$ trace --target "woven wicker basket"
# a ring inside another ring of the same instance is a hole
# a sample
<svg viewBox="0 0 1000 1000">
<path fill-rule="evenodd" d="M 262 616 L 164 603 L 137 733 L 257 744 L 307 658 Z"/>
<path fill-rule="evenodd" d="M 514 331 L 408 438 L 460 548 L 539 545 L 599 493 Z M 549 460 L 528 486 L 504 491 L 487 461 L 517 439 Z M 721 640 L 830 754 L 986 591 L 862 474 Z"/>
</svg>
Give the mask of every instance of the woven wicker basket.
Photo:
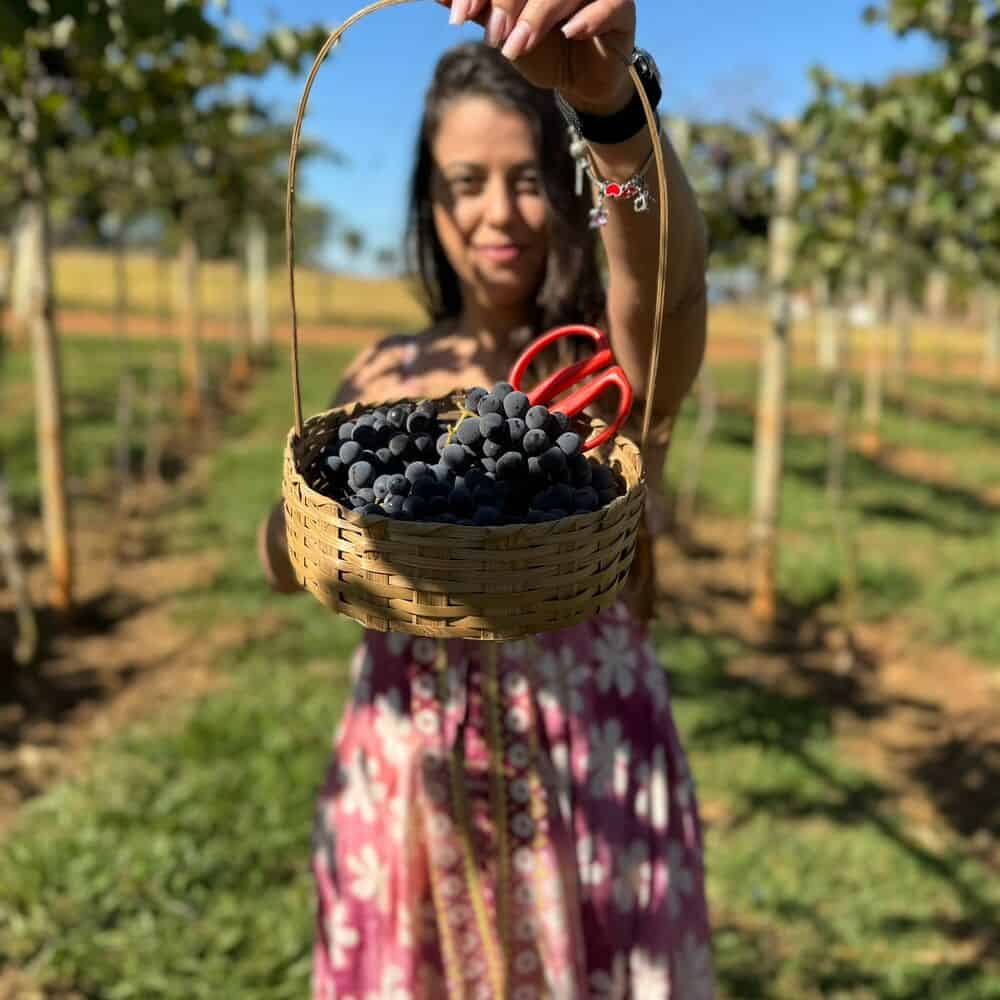
<svg viewBox="0 0 1000 1000">
<path fill-rule="evenodd" d="M 589 618 L 613 603 L 624 585 L 635 548 L 646 490 L 639 450 L 630 440 L 619 435 L 605 455 L 595 456 L 611 465 L 626 483 L 626 493 L 601 510 L 540 524 L 482 527 L 400 521 L 379 517 L 363 517 L 317 491 L 313 471 L 326 443 L 337 435 L 337 428 L 365 408 L 360 405 L 319 414 L 306 422 L 301 436 L 291 432 L 285 449 L 283 490 L 289 553 L 300 582 L 326 606 L 370 628 L 437 637 L 460 637 L 487 640 L 511 639 L 569 626 Z M 434 401 L 445 418 L 454 407 L 451 396 Z"/>
<path fill-rule="evenodd" d="M 403 400 L 327 411 L 303 421 L 299 380 L 297 312 L 295 298 L 294 210 L 295 173 L 302 125 L 311 88 L 322 62 L 347 29 L 369 13 L 413 0 L 378 0 L 353 15 L 332 33 L 318 53 L 306 82 L 293 129 L 286 208 L 288 264 L 292 320 L 292 374 L 295 423 L 286 441 L 283 487 L 288 550 L 300 583 L 327 607 L 372 629 L 404 632 L 423 636 L 505 640 L 567 627 L 590 618 L 611 605 L 622 591 L 632 562 L 643 512 L 646 488 L 639 447 L 621 434 L 591 456 L 611 466 L 624 482 L 624 493 L 601 510 L 540 524 L 482 527 L 401 521 L 383 517 L 362 517 L 314 488 L 322 485 L 319 456 L 340 425 L 362 409 Z M 649 431 L 659 357 L 665 282 L 668 213 L 666 179 L 655 114 L 646 99 L 634 67 L 628 68 L 643 102 L 654 147 L 660 205 L 660 252 L 655 321 L 643 440 Z M 436 399 L 442 417 L 458 413 L 455 397 Z"/>
</svg>

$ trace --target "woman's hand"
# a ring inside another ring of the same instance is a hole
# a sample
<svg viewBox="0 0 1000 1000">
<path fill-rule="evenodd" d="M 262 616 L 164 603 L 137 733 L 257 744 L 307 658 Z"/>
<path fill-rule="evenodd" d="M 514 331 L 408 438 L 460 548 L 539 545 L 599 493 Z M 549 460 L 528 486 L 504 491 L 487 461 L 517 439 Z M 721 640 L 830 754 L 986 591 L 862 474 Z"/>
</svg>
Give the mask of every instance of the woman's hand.
<svg viewBox="0 0 1000 1000">
<path fill-rule="evenodd" d="M 451 8 L 453 24 L 474 20 L 486 28 L 486 42 L 501 49 L 525 78 L 538 87 L 556 89 L 577 109 L 594 114 L 611 114 L 623 108 L 631 99 L 634 89 L 626 64 L 634 46 L 636 17 L 635 0 L 468 0 L 440 0 Z"/>
</svg>

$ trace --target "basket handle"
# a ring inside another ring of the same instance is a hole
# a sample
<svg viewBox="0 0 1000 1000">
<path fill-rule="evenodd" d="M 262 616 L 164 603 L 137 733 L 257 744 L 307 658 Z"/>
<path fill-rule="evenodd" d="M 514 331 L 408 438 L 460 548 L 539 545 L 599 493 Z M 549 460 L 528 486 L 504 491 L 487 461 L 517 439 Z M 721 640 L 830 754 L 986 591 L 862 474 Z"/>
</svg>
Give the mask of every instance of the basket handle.
<svg viewBox="0 0 1000 1000">
<path fill-rule="evenodd" d="M 295 284 L 294 201 L 297 163 L 302 127 L 312 87 L 323 61 L 340 40 L 345 31 L 362 18 L 383 8 L 416 2 L 418 0 L 377 0 L 359 10 L 331 32 L 316 56 L 305 83 L 292 131 L 289 161 L 286 206 L 286 243 L 291 313 L 291 359 L 295 433 L 300 438 L 303 430 L 298 343 L 298 323 Z M 616 52 L 625 62 L 643 107 L 650 136 L 656 165 L 660 210 L 658 274 L 653 336 L 641 441 L 644 449 L 651 426 L 653 402 L 661 351 L 662 316 L 665 299 L 669 214 L 668 192 L 662 147 L 659 137 L 659 122 L 642 85 L 640 77 L 629 59 Z"/>
</svg>

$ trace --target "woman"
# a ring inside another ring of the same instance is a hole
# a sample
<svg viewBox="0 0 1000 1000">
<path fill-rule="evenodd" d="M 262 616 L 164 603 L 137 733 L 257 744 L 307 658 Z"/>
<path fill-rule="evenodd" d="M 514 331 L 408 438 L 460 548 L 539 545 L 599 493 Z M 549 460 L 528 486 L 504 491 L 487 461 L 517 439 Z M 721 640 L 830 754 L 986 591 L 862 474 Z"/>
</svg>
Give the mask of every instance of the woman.
<svg viewBox="0 0 1000 1000">
<path fill-rule="evenodd" d="M 650 574 L 633 573 L 631 600 L 581 626 L 501 647 L 495 689 L 483 667 L 483 645 L 454 639 L 446 644 L 394 634 L 366 633 L 354 661 L 355 689 L 336 738 L 334 757 L 319 803 L 313 862 L 319 897 L 314 969 L 314 998 L 424 997 L 703 1000 L 713 993 L 699 823 L 691 780 L 670 712 L 667 682 L 645 635 Z M 572 108 L 615 125 L 635 92 L 625 67 L 601 46 L 631 52 L 635 27 L 634 5 L 603 0 L 580 8 L 559 32 L 554 19 L 572 4 L 454 1 L 452 21 L 471 15 L 487 26 L 487 45 L 464 45 L 442 57 L 427 96 L 411 190 L 410 241 L 433 325 L 420 335 L 391 337 L 364 353 L 351 367 L 336 402 L 437 396 L 459 385 L 490 385 L 505 374 L 528 339 L 561 322 L 590 321 L 608 330 L 618 359 L 637 388 L 645 385 L 656 292 L 658 206 L 642 214 L 626 203 L 611 204 L 601 234 L 610 277 L 606 296 L 599 280 L 587 198 L 574 195 L 574 166 L 551 88 L 556 86 Z M 705 333 L 705 247 L 700 215 L 675 155 L 663 141 L 670 191 L 669 284 L 664 317 L 665 341 L 654 409 L 667 426 L 700 365 Z M 594 168 L 605 178 L 629 178 L 649 159 L 651 139 L 644 128 L 626 139 L 591 146 Z M 287 558 L 280 505 L 261 529 L 262 556 L 273 587 L 290 592 L 297 587 Z M 652 485 L 662 481 L 663 433 L 645 456 Z M 502 742 L 485 722 L 492 697 L 501 702 Z M 492 780 L 491 751 L 504 761 L 503 793 Z"/>
</svg>

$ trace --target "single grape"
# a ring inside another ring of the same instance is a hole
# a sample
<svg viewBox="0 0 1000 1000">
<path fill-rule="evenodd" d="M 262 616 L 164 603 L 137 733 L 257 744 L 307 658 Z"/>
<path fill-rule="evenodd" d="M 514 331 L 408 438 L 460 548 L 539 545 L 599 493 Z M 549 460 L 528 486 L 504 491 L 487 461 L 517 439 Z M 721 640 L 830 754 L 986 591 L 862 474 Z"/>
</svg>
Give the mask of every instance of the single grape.
<svg viewBox="0 0 1000 1000">
<path fill-rule="evenodd" d="M 335 477 L 340 476 L 345 467 L 343 460 L 337 455 L 330 455 L 326 457 L 325 463 L 330 474 Z"/>
<path fill-rule="evenodd" d="M 590 485 L 592 478 L 592 468 L 590 460 L 581 454 L 575 456 L 569 460 L 568 465 L 574 487 L 581 488 Z"/>
<path fill-rule="evenodd" d="M 501 455 L 505 453 L 507 446 L 500 442 L 489 440 L 485 440 L 482 449 L 483 456 L 493 459 L 499 459 Z"/>
<path fill-rule="evenodd" d="M 353 440 L 365 449 L 374 449 L 378 447 L 379 435 L 373 423 L 371 424 L 364 424 L 359 421 L 356 425 L 352 436 Z"/>
<path fill-rule="evenodd" d="M 467 463 L 467 456 L 464 446 L 457 444 L 451 444 L 446 447 L 442 453 L 442 460 L 448 467 L 456 471 L 463 469 Z"/>
<path fill-rule="evenodd" d="M 510 480 L 518 478 L 522 475 L 526 467 L 526 462 L 521 453 L 513 451 L 501 455 L 497 461 L 497 466 L 496 470 L 498 479 L 503 480 Z"/>
<path fill-rule="evenodd" d="M 541 466 L 540 459 L 538 456 L 532 456 L 528 458 L 527 465 L 528 476 L 534 481 L 541 481 L 547 478 L 545 473 Z"/>
<path fill-rule="evenodd" d="M 485 526 L 496 525 L 500 519 L 500 513 L 496 508 L 488 506 L 482 506 L 478 508 L 473 516 L 473 524 L 479 526 Z"/>
<path fill-rule="evenodd" d="M 472 467 L 466 471 L 463 477 L 463 484 L 472 491 L 486 480 L 486 475 L 483 469 L 478 467 Z M 458 484 L 456 479 L 456 485 Z"/>
<path fill-rule="evenodd" d="M 443 453 L 444 449 L 451 443 L 449 432 L 444 432 L 436 439 L 436 450 L 439 455 Z"/>
<path fill-rule="evenodd" d="M 488 394 L 486 389 L 479 387 L 473 387 L 466 395 L 464 402 L 465 409 L 473 412 L 477 412 L 478 404 L 483 397 Z"/>
<path fill-rule="evenodd" d="M 408 464 L 404 471 L 406 477 L 412 484 L 419 480 L 433 475 L 429 466 L 424 461 L 416 460 Z"/>
<path fill-rule="evenodd" d="M 338 429 L 338 439 L 342 442 L 352 440 L 352 437 L 355 426 L 354 422 L 349 421 L 340 425 Z"/>
<path fill-rule="evenodd" d="M 492 393 L 489 393 L 480 399 L 477 408 L 477 413 L 481 418 L 489 414 L 499 414 L 502 410 L 502 401 Z"/>
<path fill-rule="evenodd" d="M 560 448 L 553 446 L 548 449 L 539 456 L 541 468 L 551 477 L 557 477 L 566 470 L 566 457 L 564 453 Z"/>
<path fill-rule="evenodd" d="M 372 503 L 376 501 L 376 497 L 373 489 L 369 488 L 364 488 L 357 490 L 356 495 L 367 503 Z"/>
<path fill-rule="evenodd" d="M 392 455 L 398 458 L 402 458 L 408 452 L 412 445 L 411 439 L 405 434 L 395 434 L 389 441 L 388 448 Z"/>
<path fill-rule="evenodd" d="M 415 436 L 419 434 L 425 433 L 431 429 L 433 423 L 433 419 L 427 412 L 417 409 L 407 417 L 406 428 L 410 434 Z"/>
<path fill-rule="evenodd" d="M 348 505 L 355 509 L 359 509 L 365 506 L 368 502 L 363 498 L 356 495 L 352 495 L 347 498 Z"/>
<path fill-rule="evenodd" d="M 471 515 L 476 505 L 474 497 L 468 488 L 463 486 L 454 488 L 451 492 L 448 503 L 451 510 L 458 516 L 462 517 Z"/>
<path fill-rule="evenodd" d="M 368 413 L 364 413 L 355 420 L 355 425 L 368 426 L 373 426 L 375 421 L 375 417 L 373 413 L 369 412 Z"/>
<path fill-rule="evenodd" d="M 560 450 L 568 457 L 573 457 L 581 453 L 583 443 L 582 438 L 576 432 L 565 432 L 559 436 L 556 443 Z"/>
<path fill-rule="evenodd" d="M 497 465 L 497 461 L 493 459 L 484 457 L 481 461 L 483 467 L 489 475 L 496 472 Z"/>
<path fill-rule="evenodd" d="M 399 405 L 390 409 L 387 413 L 386 420 L 392 427 L 398 430 L 405 428 L 407 418 L 409 411 L 405 405 Z"/>
<path fill-rule="evenodd" d="M 578 512 L 588 512 L 596 510 L 600 505 L 600 500 L 596 491 L 591 487 L 585 487 L 574 491 L 575 510 Z"/>
<path fill-rule="evenodd" d="M 372 416 L 376 422 L 385 422 L 387 417 L 387 410 L 380 407 L 372 411 Z"/>
<path fill-rule="evenodd" d="M 390 494 L 390 475 L 382 474 L 377 477 L 374 482 L 373 489 L 377 500 L 383 500 Z"/>
<path fill-rule="evenodd" d="M 516 418 L 523 419 L 530 408 L 530 402 L 526 394 L 515 390 L 503 397 L 503 406 L 505 414 L 509 418 Z"/>
<path fill-rule="evenodd" d="M 350 466 L 359 459 L 363 449 L 358 442 L 352 440 L 343 443 L 340 447 L 338 455 L 341 460 L 345 465 Z"/>
<path fill-rule="evenodd" d="M 383 503 L 383 508 L 386 513 L 392 516 L 397 516 L 402 513 L 404 503 L 406 498 L 398 494 L 390 494 Z"/>
<path fill-rule="evenodd" d="M 514 417 L 507 420 L 507 434 L 510 445 L 514 448 L 520 449 L 523 443 L 523 439 L 527 430 L 527 425 L 523 419 Z"/>
<path fill-rule="evenodd" d="M 549 412 L 546 406 L 537 405 L 530 408 L 527 412 L 524 418 L 526 425 L 529 430 L 544 429 L 548 426 L 549 420 Z"/>
<path fill-rule="evenodd" d="M 558 436 L 568 430 L 570 422 L 570 418 L 564 413 L 560 411 L 552 411 L 550 415 L 555 429 L 555 436 Z"/>
<path fill-rule="evenodd" d="M 550 440 L 545 431 L 537 428 L 526 431 L 523 441 L 523 448 L 525 453 L 529 456 L 539 456 L 550 449 Z"/>
<path fill-rule="evenodd" d="M 421 497 L 426 500 L 430 500 L 439 493 L 439 484 L 435 477 L 431 475 L 413 481 L 410 491 L 412 495 Z"/>
<path fill-rule="evenodd" d="M 513 386 L 507 382 L 500 381 L 495 384 L 492 389 L 492 394 L 502 401 L 506 396 L 515 391 Z"/>
<path fill-rule="evenodd" d="M 415 520 L 419 520 L 427 515 L 429 511 L 429 507 L 428 502 L 418 496 L 410 496 L 405 498 L 402 507 L 402 512 Z"/>
<path fill-rule="evenodd" d="M 436 404 L 433 401 L 424 399 L 418 402 L 415 408 L 415 412 L 419 412 L 425 414 L 431 422 L 437 419 L 438 412 Z"/>
<path fill-rule="evenodd" d="M 396 458 L 388 447 L 380 447 L 375 453 L 376 459 L 379 465 L 383 467 L 392 467 L 396 465 Z"/>
<path fill-rule="evenodd" d="M 569 485 L 562 483 L 557 483 L 552 488 L 552 492 L 556 507 L 566 511 L 572 511 L 575 505 L 574 490 Z"/>
<path fill-rule="evenodd" d="M 415 451 L 428 459 L 433 459 L 437 454 L 434 438 L 428 434 L 419 435 L 413 439 Z"/>
<path fill-rule="evenodd" d="M 383 508 L 376 503 L 365 503 L 359 510 L 359 514 L 370 517 L 380 517 L 384 516 Z"/>
<path fill-rule="evenodd" d="M 374 469 L 371 463 L 363 460 L 358 460 L 350 466 L 348 474 L 348 480 L 350 484 L 356 491 L 369 485 L 374 480 Z"/>
<path fill-rule="evenodd" d="M 614 475 L 611 469 L 607 466 L 596 462 L 591 462 L 592 476 L 592 484 L 598 492 L 603 490 L 614 489 L 616 486 Z"/>
<path fill-rule="evenodd" d="M 481 431 L 480 423 L 480 419 L 476 417 L 464 418 L 457 428 L 455 436 L 459 442 L 463 445 L 474 448 L 482 442 L 483 435 Z"/>
<path fill-rule="evenodd" d="M 439 483 L 448 483 L 452 474 L 452 470 L 442 461 L 434 464 L 430 466 L 431 471 Z"/>
<path fill-rule="evenodd" d="M 448 510 L 448 498 L 440 495 L 436 495 L 427 500 L 429 515 L 440 515 Z"/>
<path fill-rule="evenodd" d="M 503 442 L 506 430 L 506 423 L 505 418 L 498 413 L 492 413 L 484 416 L 479 419 L 479 426 L 481 434 L 486 439 L 499 442 Z"/>
<path fill-rule="evenodd" d="M 391 495 L 408 496 L 411 488 L 411 484 L 407 478 L 401 474 L 395 474 L 390 477 L 389 484 L 389 491 Z"/>
</svg>

